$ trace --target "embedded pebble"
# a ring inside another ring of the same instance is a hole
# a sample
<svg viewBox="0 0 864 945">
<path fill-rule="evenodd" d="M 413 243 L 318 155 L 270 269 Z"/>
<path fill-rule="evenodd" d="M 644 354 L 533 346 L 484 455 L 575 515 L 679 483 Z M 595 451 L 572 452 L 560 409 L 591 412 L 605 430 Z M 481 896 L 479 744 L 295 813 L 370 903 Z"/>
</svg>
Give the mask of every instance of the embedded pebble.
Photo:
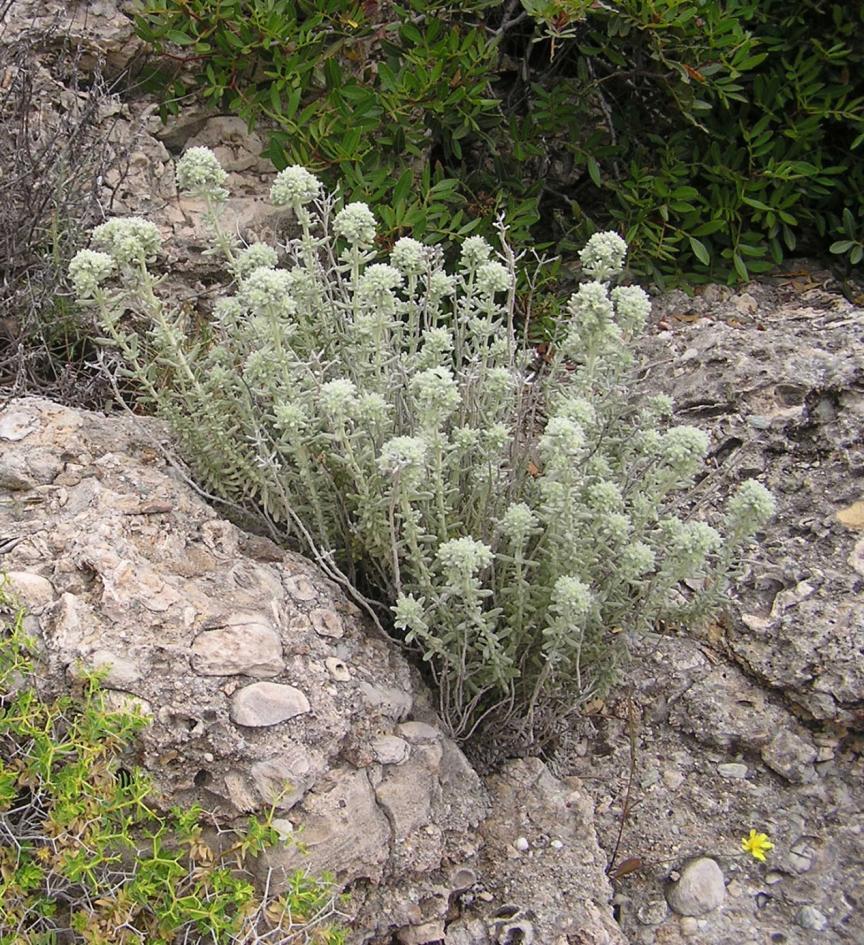
<svg viewBox="0 0 864 945">
<path fill-rule="evenodd" d="M 721 764 L 717 766 L 717 770 L 721 777 L 729 779 L 745 779 L 748 772 L 748 768 L 746 764 L 733 762 Z"/>
<path fill-rule="evenodd" d="M 32 610 L 44 607 L 54 599 L 56 595 L 55 589 L 49 580 L 35 573 L 20 571 L 9 571 L 6 577 L 16 595 Z"/>
<path fill-rule="evenodd" d="M 244 687 L 235 692 L 232 698 L 230 713 L 232 719 L 236 724 L 252 727 L 262 727 L 274 725 L 310 711 L 310 704 L 303 692 L 293 686 L 264 682 L 260 682 Z"/>
<path fill-rule="evenodd" d="M 371 744 L 372 753 L 378 763 L 386 765 L 400 765 L 407 761 L 410 754 L 410 746 L 405 740 L 393 735 L 383 735 L 374 739 Z"/>
<path fill-rule="evenodd" d="M 341 660 L 335 657 L 331 657 L 324 660 L 326 667 L 332 678 L 337 681 L 343 682 L 351 680 L 351 675 L 346 664 Z"/>
<path fill-rule="evenodd" d="M 793 731 L 780 731 L 760 753 L 766 765 L 791 783 L 801 784 L 813 781 L 816 776 L 812 765 L 817 756 L 816 749 L 807 741 Z"/>
<path fill-rule="evenodd" d="M 199 674 L 209 676 L 225 676 L 241 674 L 256 677 L 276 676 L 285 669 L 280 634 L 264 616 L 251 614 L 235 614 L 220 628 L 204 630 L 192 642 L 192 667 Z"/>
<path fill-rule="evenodd" d="M 679 771 L 675 769 L 670 769 L 663 772 L 662 779 L 666 787 L 671 790 L 676 790 L 684 781 L 684 775 Z"/>
<path fill-rule="evenodd" d="M 555 850 L 561 850 L 564 845 L 561 840 L 556 838 L 550 842 L 550 847 Z"/>
<path fill-rule="evenodd" d="M 320 636 L 337 639 L 341 638 L 344 634 L 344 627 L 342 619 L 335 611 L 327 609 L 320 608 L 312 611 L 309 616 L 314 631 Z"/>
<path fill-rule="evenodd" d="M 819 910 L 811 905 L 804 905 L 798 912 L 795 920 L 797 925 L 802 928 L 815 931 L 824 931 L 828 925 L 828 918 Z"/>
<path fill-rule="evenodd" d="M 665 919 L 668 913 L 668 907 L 666 901 L 662 899 L 657 899 L 648 901 L 639 907 L 637 911 L 637 918 L 640 924 L 647 926 L 656 926 L 661 924 Z"/>
<path fill-rule="evenodd" d="M 516 839 L 514 843 L 514 847 L 520 852 L 525 852 L 529 850 L 530 844 L 526 837 L 521 836 Z"/>
<path fill-rule="evenodd" d="M 723 873 L 715 860 L 709 857 L 701 857 L 687 863 L 681 871 L 679 880 L 669 885 L 666 891 L 666 897 L 670 907 L 677 913 L 684 916 L 699 916 L 715 910 L 723 903 L 726 893 Z"/>
<path fill-rule="evenodd" d="M 787 861 L 793 870 L 798 873 L 803 873 L 807 872 L 811 869 L 813 861 L 813 855 L 806 844 L 796 844 L 791 849 L 787 855 Z"/>
</svg>

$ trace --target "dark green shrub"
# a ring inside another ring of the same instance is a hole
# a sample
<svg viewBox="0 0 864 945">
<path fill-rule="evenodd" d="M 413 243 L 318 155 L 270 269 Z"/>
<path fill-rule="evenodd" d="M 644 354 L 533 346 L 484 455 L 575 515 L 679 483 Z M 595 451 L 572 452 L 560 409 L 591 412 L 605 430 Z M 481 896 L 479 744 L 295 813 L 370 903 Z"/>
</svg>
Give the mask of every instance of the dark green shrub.
<svg viewBox="0 0 864 945">
<path fill-rule="evenodd" d="M 139 33 L 180 66 L 172 77 L 157 79 L 177 96 L 194 88 L 253 122 L 267 119 L 272 125 L 270 153 L 278 167 L 300 162 L 344 183 L 351 196 L 387 207 L 382 243 L 408 230 L 427 240 L 448 241 L 503 211 L 517 244 L 528 235 L 571 253 L 595 230 L 615 226 L 632 246 L 634 268 L 658 278 L 743 279 L 773 267 L 791 252 L 834 252 L 860 262 L 864 203 L 864 91 L 862 84 L 864 8 L 860 5 L 808 0 L 793 5 L 777 0 L 645 0 L 522 0 L 521 4 L 476 0 L 352 3 L 345 0 L 305 0 L 294 5 L 265 0 L 145 0 L 138 21 Z"/>
</svg>

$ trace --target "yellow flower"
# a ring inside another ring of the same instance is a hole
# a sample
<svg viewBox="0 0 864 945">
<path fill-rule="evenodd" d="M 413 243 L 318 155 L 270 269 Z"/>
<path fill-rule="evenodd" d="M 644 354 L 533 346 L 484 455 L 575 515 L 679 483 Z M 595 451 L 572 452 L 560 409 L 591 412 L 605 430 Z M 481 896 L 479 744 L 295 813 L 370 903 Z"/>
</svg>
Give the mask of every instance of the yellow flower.
<svg viewBox="0 0 864 945">
<path fill-rule="evenodd" d="M 766 861 L 765 852 L 774 848 L 774 844 L 770 842 L 768 836 L 753 829 L 751 829 L 748 837 L 742 839 L 742 847 L 745 852 L 749 852 L 754 858 L 762 862 Z"/>
</svg>

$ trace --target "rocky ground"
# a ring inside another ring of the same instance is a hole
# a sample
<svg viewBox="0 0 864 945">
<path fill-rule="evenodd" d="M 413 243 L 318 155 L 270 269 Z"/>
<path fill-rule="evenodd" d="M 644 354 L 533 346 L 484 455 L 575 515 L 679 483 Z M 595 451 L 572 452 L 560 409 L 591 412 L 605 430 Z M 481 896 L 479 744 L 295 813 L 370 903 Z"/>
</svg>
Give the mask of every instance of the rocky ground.
<svg viewBox="0 0 864 945">
<path fill-rule="evenodd" d="M 737 291 L 712 286 L 692 299 L 678 292 L 656 300 L 653 332 L 643 345 L 645 390 L 668 392 L 676 398 L 678 417 L 712 432 L 712 470 L 697 491 L 696 515 L 708 515 L 738 479 L 757 475 L 778 497 L 778 515 L 748 560 L 730 616 L 693 635 L 668 634 L 634 642 L 626 684 L 575 728 L 553 764 L 555 772 L 579 775 L 594 802 L 599 842 L 613 863 L 616 914 L 631 943 L 848 943 L 864 941 L 864 789 L 864 715 L 864 439 L 864 313 L 845 299 L 822 273 L 812 269 Z M 769 835 L 774 845 L 763 865 L 740 848 L 751 828 Z M 677 892 L 696 877 L 685 896 Z M 705 869 L 706 856 L 720 867 Z"/>
<path fill-rule="evenodd" d="M 415 673 L 363 628 L 347 600 L 311 566 L 230 525 L 202 503 L 126 421 L 66 410 L 40 401 L 15 401 L 0 413 L 0 567 L 13 571 L 33 610 L 33 626 L 53 648 L 51 678 L 60 686 L 75 658 L 113 662 L 118 698 L 146 699 L 157 717 L 141 758 L 179 798 L 202 800 L 229 816 L 262 803 L 287 764 L 300 794 L 284 811 L 283 830 L 303 827 L 315 840 L 313 865 L 335 867 L 354 892 L 354 941 L 409 945 L 620 945 L 624 943 L 856 943 L 864 940 L 864 781 L 864 594 L 863 315 L 822 272 L 804 267 L 738 292 L 719 287 L 658 297 L 651 331 L 643 346 L 642 387 L 674 395 L 679 419 L 711 431 L 711 469 L 694 496 L 692 514 L 710 516 L 739 478 L 758 476 L 778 497 L 779 513 L 747 561 L 729 617 L 697 632 L 634 640 L 625 683 L 592 707 L 547 761 L 515 761 L 481 779 L 436 726 Z M 211 274 L 201 263 L 194 205 L 177 197 L 172 162 L 186 146 L 211 145 L 231 174 L 229 213 L 242 232 L 266 238 L 276 225 L 260 200 L 274 171 L 261 157 L 262 142 L 235 119 L 192 107 L 164 126 L 152 101 L 127 89 L 105 108 L 105 128 L 128 161 L 104 186 L 105 208 L 153 218 L 177 251 L 164 265 L 182 273 L 177 297 L 204 296 Z M 46 113 L 66 92 L 51 68 L 55 17 L 62 17 L 69 37 L 117 75 L 137 52 L 123 0 L 16 0 L 0 42 L 28 32 L 40 57 L 39 87 Z M 741 840 L 754 828 L 775 843 L 763 865 L 742 850 Z M 297 862 L 287 846 L 283 866 Z"/>
</svg>

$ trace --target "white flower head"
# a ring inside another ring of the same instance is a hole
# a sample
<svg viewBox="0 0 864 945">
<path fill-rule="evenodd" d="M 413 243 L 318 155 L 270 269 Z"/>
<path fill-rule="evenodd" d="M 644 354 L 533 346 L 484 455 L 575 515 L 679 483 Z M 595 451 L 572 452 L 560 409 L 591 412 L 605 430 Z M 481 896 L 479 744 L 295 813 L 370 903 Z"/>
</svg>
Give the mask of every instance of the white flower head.
<svg viewBox="0 0 864 945">
<path fill-rule="evenodd" d="M 456 382 L 452 374 L 444 367 L 433 367 L 418 373 L 410 380 L 410 388 L 416 399 L 418 413 L 424 422 L 437 428 L 458 408 L 461 402 L 461 396 Z"/>
<path fill-rule="evenodd" d="M 585 337 L 598 337 L 611 322 L 614 313 L 613 306 L 605 286 L 601 283 L 591 282 L 580 285 L 576 293 L 572 295 L 568 303 L 567 309 L 580 333 Z"/>
<path fill-rule="evenodd" d="M 498 524 L 498 531 L 516 545 L 523 545 L 538 526 L 539 522 L 537 517 L 528 505 L 524 503 L 513 503 L 508 508 Z"/>
<path fill-rule="evenodd" d="M 483 382 L 485 391 L 496 401 L 500 402 L 511 394 L 515 387 L 516 383 L 516 378 L 512 372 L 508 369 L 503 367 L 493 367 L 487 371 Z"/>
<path fill-rule="evenodd" d="M 655 564 L 655 555 L 650 546 L 640 541 L 630 543 L 621 550 L 618 562 L 617 570 L 625 580 L 635 581 L 641 578 L 648 572 L 652 570 Z"/>
<path fill-rule="evenodd" d="M 671 428 L 660 436 L 659 453 L 662 460 L 681 477 L 687 477 L 693 475 L 699 468 L 708 450 L 709 442 L 707 435 L 701 430 L 692 426 L 683 425 Z"/>
<path fill-rule="evenodd" d="M 482 431 L 482 440 L 486 449 L 493 454 L 502 452 L 509 443 L 511 439 L 510 432 L 505 424 L 500 423 L 493 423 Z"/>
<path fill-rule="evenodd" d="M 410 643 L 414 635 L 424 633 L 429 629 L 426 617 L 425 598 L 418 598 L 411 594 L 399 594 L 393 608 L 394 616 L 394 624 L 398 629 L 409 630 L 406 639 Z"/>
<path fill-rule="evenodd" d="M 608 480 L 595 482 L 587 487 L 585 491 L 585 502 L 592 510 L 602 513 L 618 513 L 624 508 L 624 500 L 620 490 L 614 482 Z"/>
<path fill-rule="evenodd" d="M 178 161 L 176 169 L 176 177 L 178 188 L 197 196 L 210 196 L 222 201 L 227 195 L 224 185 L 228 175 L 221 166 L 213 151 L 205 147 L 193 147 L 188 149 Z"/>
<path fill-rule="evenodd" d="M 619 286 L 612 289 L 611 296 L 615 307 L 618 325 L 628 334 L 633 335 L 641 332 L 645 325 L 651 310 L 651 299 L 640 286 Z"/>
<path fill-rule="evenodd" d="M 91 299 L 96 293 L 101 284 L 109 278 L 116 268 L 114 260 L 109 254 L 86 249 L 78 252 L 71 260 L 68 269 L 68 273 L 77 297 L 79 300 Z"/>
<path fill-rule="evenodd" d="M 362 419 L 368 422 L 378 424 L 386 423 L 390 418 L 391 410 L 390 406 L 384 397 L 380 394 L 376 392 L 368 392 L 361 395 L 358 401 L 358 416 Z"/>
<path fill-rule="evenodd" d="M 579 254 L 583 269 L 587 274 L 598 280 L 607 281 L 622 271 L 627 251 L 627 244 L 615 231 L 606 231 L 594 234 Z"/>
<path fill-rule="evenodd" d="M 665 548 L 676 567 L 684 571 L 700 567 L 708 554 L 721 546 L 722 538 L 715 529 L 703 522 L 684 522 L 677 518 L 665 519 L 661 524 L 661 531 Z"/>
<path fill-rule="evenodd" d="M 320 392 L 320 404 L 325 413 L 336 419 L 344 419 L 354 415 L 357 407 L 357 389 L 353 382 L 344 378 L 337 378 L 322 385 Z"/>
<path fill-rule="evenodd" d="M 242 302 L 257 315 L 267 315 L 290 316 L 296 312 L 296 303 L 290 293 L 290 282 L 288 273 L 284 270 L 263 266 L 253 270 L 241 283 L 239 296 Z"/>
<path fill-rule="evenodd" d="M 236 296 L 224 296 L 215 301 L 213 308 L 213 316 L 214 320 L 225 329 L 232 330 L 236 328 L 240 323 L 245 313 L 245 308 Z"/>
<path fill-rule="evenodd" d="M 454 338 L 451 330 L 441 327 L 427 329 L 422 332 L 422 353 L 425 361 L 433 365 L 438 364 L 450 355 L 454 348 Z"/>
<path fill-rule="evenodd" d="M 379 470 L 386 476 L 399 476 L 400 482 L 409 486 L 418 483 L 426 473 L 427 451 L 427 446 L 424 440 L 418 437 L 400 436 L 391 439 L 383 444 L 377 462 Z"/>
<path fill-rule="evenodd" d="M 593 596 L 587 584 L 572 576 L 561 576 L 555 582 L 550 603 L 550 609 L 555 616 L 576 624 L 581 624 L 590 613 L 594 602 Z"/>
<path fill-rule="evenodd" d="M 454 276 L 446 274 L 445 272 L 439 270 L 432 273 L 428 280 L 427 289 L 427 293 L 431 302 L 435 304 L 439 303 L 443 298 L 453 295 L 456 290 L 456 280 Z"/>
<path fill-rule="evenodd" d="M 571 420 L 585 428 L 591 428 L 596 422 L 596 411 L 593 405 L 587 399 L 565 394 L 555 405 L 555 415 Z"/>
<path fill-rule="evenodd" d="M 482 264 L 489 260 L 492 252 L 492 248 L 488 242 L 482 236 L 472 236 L 465 239 L 461 247 L 460 262 L 463 268 L 470 272 L 476 271 Z"/>
<path fill-rule="evenodd" d="M 391 253 L 391 264 L 407 276 L 418 275 L 424 272 L 427 266 L 428 250 L 421 242 L 409 237 L 401 237 L 395 244 Z"/>
<path fill-rule="evenodd" d="M 302 433 L 308 425 L 309 419 L 308 410 L 300 403 L 289 401 L 284 401 L 277 404 L 274 408 L 275 419 L 278 427 L 286 434 L 293 437 Z"/>
<path fill-rule="evenodd" d="M 93 229 L 92 241 L 97 248 L 109 254 L 118 265 L 127 265 L 135 263 L 143 264 L 157 255 L 161 246 L 161 239 L 158 228 L 152 223 L 137 217 L 113 218 Z"/>
<path fill-rule="evenodd" d="M 480 265 L 476 272 L 476 283 L 478 291 L 483 295 L 491 297 L 499 293 L 508 291 L 512 285 L 511 275 L 505 266 L 495 261 L 489 261 Z"/>
<path fill-rule="evenodd" d="M 264 267 L 272 269 L 276 267 L 278 260 L 278 252 L 271 246 L 259 241 L 248 246 L 237 254 L 233 267 L 234 274 L 237 278 L 242 279 L 250 274 L 256 269 Z"/>
<path fill-rule="evenodd" d="M 371 246 L 374 241 L 376 233 L 376 220 L 368 205 L 362 202 L 352 202 L 339 211 L 334 219 L 333 228 L 335 234 L 344 238 L 351 244 L 363 248 Z"/>
<path fill-rule="evenodd" d="M 552 417 L 548 422 L 539 442 L 540 454 L 554 462 L 568 462 L 581 456 L 585 445 L 585 438 L 583 430 L 579 424 L 564 417 Z"/>
<path fill-rule="evenodd" d="M 493 559 L 492 549 L 487 545 L 467 536 L 462 538 L 452 539 L 441 544 L 438 549 L 436 555 L 439 564 L 443 572 L 451 579 L 459 577 L 469 577 L 490 564 Z"/>
<path fill-rule="evenodd" d="M 376 263 L 367 267 L 360 278 L 358 288 L 360 296 L 365 301 L 379 301 L 384 297 L 391 294 L 393 290 L 401 286 L 403 282 L 403 275 L 399 270 L 387 264 Z"/>
<path fill-rule="evenodd" d="M 270 191 L 271 202 L 278 207 L 289 207 L 295 210 L 310 203 L 320 195 L 323 187 L 322 182 L 306 168 L 299 165 L 293 165 L 285 168 L 277 174 Z"/>
<path fill-rule="evenodd" d="M 761 529 L 776 512 L 776 504 L 772 494 L 760 483 L 753 479 L 742 482 L 727 504 L 727 527 L 735 538 L 749 537 Z"/>
</svg>

